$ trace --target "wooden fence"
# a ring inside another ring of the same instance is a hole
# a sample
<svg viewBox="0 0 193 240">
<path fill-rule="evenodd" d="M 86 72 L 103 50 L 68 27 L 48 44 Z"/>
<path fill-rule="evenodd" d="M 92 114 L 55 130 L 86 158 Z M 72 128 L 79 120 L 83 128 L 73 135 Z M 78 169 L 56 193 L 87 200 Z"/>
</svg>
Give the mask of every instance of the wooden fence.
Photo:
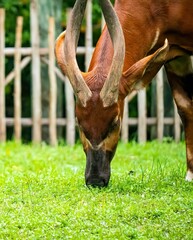
<svg viewBox="0 0 193 240">
<path fill-rule="evenodd" d="M 37 6 L 31 0 L 30 9 L 30 14 L 31 30 L 31 46 L 26 48 L 22 47 L 22 34 L 23 18 L 18 16 L 16 26 L 16 35 L 15 46 L 10 48 L 5 46 L 5 16 L 6 14 L 4 9 L 0 9 L 0 141 L 6 141 L 6 126 L 14 126 L 14 137 L 17 141 L 21 139 L 21 134 L 23 126 L 31 126 L 32 130 L 32 141 L 38 143 L 42 141 L 41 131 L 43 125 L 48 125 L 51 145 L 57 145 L 57 126 L 62 126 L 66 128 L 66 142 L 71 145 L 75 143 L 75 133 L 74 98 L 72 90 L 68 80 L 61 73 L 55 64 L 54 50 L 55 34 L 55 24 L 54 20 L 51 16 L 49 20 L 48 41 L 48 48 L 40 48 L 39 40 L 38 15 Z M 164 109 L 163 96 L 164 92 L 163 83 L 163 70 L 161 70 L 156 77 L 157 98 L 157 117 L 147 117 L 147 102 L 146 89 L 137 93 L 133 93 L 125 100 L 126 104 L 124 114 L 121 138 L 124 142 L 128 142 L 130 126 L 138 126 L 138 142 L 145 142 L 147 139 L 147 126 L 157 126 L 157 139 L 162 140 L 164 136 L 164 125 L 172 125 L 174 129 L 174 140 L 179 141 L 181 133 L 180 121 L 175 108 L 174 117 L 166 118 L 164 115 Z M 22 96 L 21 75 L 21 71 L 29 64 L 31 64 L 32 104 L 32 117 L 26 118 L 22 118 L 22 109 L 21 100 Z M 92 2 L 88 1 L 86 16 L 86 34 L 84 47 L 78 47 L 77 54 L 81 55 L 85 54 L 85 67 L 87 70 L 93 50 L 92 41 Z M 42 118 L 41 93 L 41 62 L 46 63 L 49 67 L 50 97 L 49 114 L 49 118 Z M 57 95 L 56 76 L 64 82 L 65 88 L 66 118 L 57 118 L 56 113 Z M 6 106 L 5 99 L 5 86 L 14 80 L 14 118 L 7 118 L 5 115 Z M 129 108 L 135 95 L 137 95 L 137 101 L 138 117 L 134 118 L 129 116 Z M 5 59 L 14 55 L 14 69 L 5 77 Z"/>
</svg>

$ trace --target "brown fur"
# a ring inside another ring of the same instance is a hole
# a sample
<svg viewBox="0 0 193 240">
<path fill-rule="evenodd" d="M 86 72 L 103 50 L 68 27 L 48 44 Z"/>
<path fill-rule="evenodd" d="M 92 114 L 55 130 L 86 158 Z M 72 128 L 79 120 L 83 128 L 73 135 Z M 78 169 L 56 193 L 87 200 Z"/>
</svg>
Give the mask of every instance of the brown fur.
<svg viewBox="0 0 193 240">
<path fill-rule="evenodd" d="M 76 106 L 76 114 L 80 129 L 80 134 L 86 155 L 93 160 L 89 160 L 89 169 L 93 170 L 92 167 L 92 161 L 99 161 L 99 158 L 108 161 L 113 157 L 117 144 L 120 132 L 120 122 L 122 118 L 124 102 L 124 98 L 132 91 L 146 86 L 152 79 L 159 70 L 161 66 L 165 65 L 168 75 L 168 79 L 181 117 L 184 125 L 187 150 L 187 169 L 193 173 L 193 72 L 190 66 L 190 56 L 193 52 L 193 23 L 192 19 L 193 13 L 193 0 L 116 0 L 114 7 L 122 27 L 125 39 L 125 58 L 122 75 L 119 85 L 119 100 L 109 107 L 104 107 L 100 97 L 100 92 L 106 80 L 111 65 L 113 54 L 113 46 L 107 28 L 105 28 L 98 42 L 93 55 L 88 73 L 81 73 L 87 85 L 92 92 L 92 96 L 84 107 L 78 102 Z M 91 177 L 87 171 L 86 175 L 92 184 L 92 176 L 95 184 L 97 176 L 100 176 L 100 165 L 98 168 Z M 58 50 L 57 60 L 65 73 L 65 66 L 62 66 L 63 53 Z M 108 184 L 109 175 L 105 180 L 105 185 Z M 56 53 L 59 48 L 59 41 L 56 49 Z M 102 167 L 103 177 L 105 171 Z M 116 124 L 114 124 L 115 119 L 118 119 Z M 112 154 L 104 155 L 112 151 Z M 96 154 L 97 149 L 101 150 Z M 178 67 L 179 62 L 181 67 Z"/>
</svg>

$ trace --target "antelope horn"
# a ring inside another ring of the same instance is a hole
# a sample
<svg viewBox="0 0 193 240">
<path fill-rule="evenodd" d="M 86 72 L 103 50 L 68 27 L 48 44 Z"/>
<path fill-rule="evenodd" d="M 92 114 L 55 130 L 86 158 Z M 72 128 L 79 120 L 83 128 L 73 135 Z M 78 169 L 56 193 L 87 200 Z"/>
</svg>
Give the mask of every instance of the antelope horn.
<svg viewBox="0 0 193 240">
<path fill-rule="evenodd" d="M 114 103 L 118 101 L 119 87 L 119 83 L 122 73 L 123 66 L 124 62 L 125 52 L 125 41 L 121 25 L 117 16 L 110 1 L 108 0 L 100 0 L 100 4 L 104 15 L 107 26 L 113 45 L 114 49 L 114 53 L 111 66 L 106 80 L 102 89 L 100 93 L 100 96 L 103 102 L 103 106 L 106 107 L 110 106 Z"/>
<path fill-rule="evenodd" d="M 55 48 L 56 58 L 61 69 L 68 77 L 70 82 L 72 86 L 76 97 L 79 102 L 85 107 L 88 100 L 91 98 L 92 94 L 91 90 L 89 88 L 86 83 L 78 66 L 76 58 L 76 50 L 78 42 L 80 31 L 81 24 L 83 19 L 86 6 L 87 2 L 87 0 L 77 0 L 73 8 L 69 22 L 68 21 L 66 32 L 63 32 L 57 39 Z M 63 40 L 63 42 L 60 41 Z"/>
</svg>

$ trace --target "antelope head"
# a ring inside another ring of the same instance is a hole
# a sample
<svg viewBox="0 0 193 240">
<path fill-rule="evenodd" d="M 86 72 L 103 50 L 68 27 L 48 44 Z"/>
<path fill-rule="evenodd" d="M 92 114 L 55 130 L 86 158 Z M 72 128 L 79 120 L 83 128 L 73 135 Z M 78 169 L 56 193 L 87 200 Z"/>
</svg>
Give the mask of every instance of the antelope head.
<svg viewBox="0 0 193 240">
<path fill-rule="evenodd" d="M 110 163 L 114 155 L 120 134 L 122 113 L 123 111 L 123 101 L 119 101 L 119 82 L 122 72 L 125 53 L 125 43 L 123 33 L 119 21 L 109 0 L 99 0 L 100 5 L 106 21 L 107 26 L 113 45 L 114 51 L 109 72 L 104 76 L 100 76 L 100 74 L 95 71 L 91 71 L 86 73 L 81 72 L 76 61 L 76 50 L 80 32 L 80 29 L 86 6 L 87 0 L 77 0 L 72 11 L 71 18 L 67 26 L 67 30 L 60 35 L 56 41 L 55 51 L 58 64 L 64 74 L 67 75 L 76 96 L 76 107 L 75 111 L 81 139 L 86 156 L 86 161 L 85 180 L 87 185 L 98 186 L 107 186 L 110 178 Z"/>
</svg>

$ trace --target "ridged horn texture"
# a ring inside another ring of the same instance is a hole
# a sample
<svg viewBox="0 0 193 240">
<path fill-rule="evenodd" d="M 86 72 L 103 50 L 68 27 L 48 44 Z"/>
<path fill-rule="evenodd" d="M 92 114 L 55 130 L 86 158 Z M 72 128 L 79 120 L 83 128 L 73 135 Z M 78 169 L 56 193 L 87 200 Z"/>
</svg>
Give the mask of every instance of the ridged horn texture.
<svg viewBox="0 0 193 240">
<path fill-rule="evenodd" d="M 76 58 L 76 51 L 80 32 L 81 24 L 83 19 L 86 6 L 87 0 L 77 0 L 73 8 L 70 19 L 68 23 L 65 36 L 64 47 L 64 56 L 65 72 L 69 79 L 74 91 L 75 95 L 76 96 L 78 101 L 85 107 L 88 100 L 91 98 L 92 94 L 91 90 L 90 90 L 85 81 L 78 66 Z"/>
<path fill-rule="evenodd" d="M 111 66 L 106 80 L 102 89 L 100 93 L 100 96 L 103 102 L 103 106 L 106 107 L 110 106 L 114 103 L 117 102 L 119 93 L 119 83 L 122 73 L 125 55 L 125 41 L 121 25 L 117 16 L 110 1 L 108 0 L 99 0 L 106 23 L 113 44 L 114 52 L 114 53 Z"/>
<path fill-rule="evenodd" d="M 80 33 L 81 24 L 83 19 L 86 6 L 88 0 L 77 0 L 73 8 L 70 19 L 67 26 L 66 32 L 61 35 L 56 43 L 57 46 L 61 46 L 60 43 L 61 39 L 64 39 L 63 50 L 64 54 L 62 58 L 58 52 L 59 48 L 56 48 L 56 56 L 58 60 L 59 65 L 64 72 L 68 77 L 78 101 L 85 107 L 88 100 L 92 97 L 92 93 L 86 83 L 78 66 L 76 58 L 76 51 L 79 37 Z M 103 106 L 106 107 L 110 106 L 118 100 L 119 88 L 119 82 L 122 72 L 123 65 L 124 61 L 125 51 L 125 42 L 123 32 L 117 16 L 110 1 L 108 0 L 99 0 L 106 22 L 107 26 L 113 45 L 114 49 L 114 53 L 111 66 L 106 80 L 102 89 L 100 93 L 100 97 L 103 102 Z"/>
</svg>

